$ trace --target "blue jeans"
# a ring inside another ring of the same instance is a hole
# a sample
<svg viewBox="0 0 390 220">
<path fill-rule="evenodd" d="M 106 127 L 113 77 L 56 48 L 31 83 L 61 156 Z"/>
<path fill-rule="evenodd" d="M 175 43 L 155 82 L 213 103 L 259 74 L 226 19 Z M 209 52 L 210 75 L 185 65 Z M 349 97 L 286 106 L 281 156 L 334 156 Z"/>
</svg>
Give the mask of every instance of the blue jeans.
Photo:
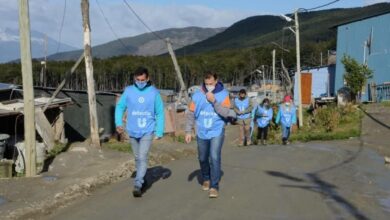
<svg viewBox="0 0 390 220">
<path fill-rule="evenodd" d="M 203 181 L 210 181 L 210 187 L 217 189 L 219 188 L 219 183 L 221 176 L 221 151 L 224 140 L 224 131 L 220 136 L 209 139 L 202 139 L 197 136 L 198 152 L 198 157 L 200 165 L 202 177 Z"/>
<path fill-rule="evenodd" d="M 282 139 L 283 141 L 287 141 L 289 139 L 290 133 L 290 127 L 288 127 L 282 124 Z"/>
<path fill-rule="evenodd" d="M 144 178 L 147 170 L 148 164 L 148 154 L 152 143 L 153 137 L 153 135 L 146 135 L 140 138 L 136 138 L 130 137 L 130 141 L 133 153 L 135 158 L 136 171 L 136 176 L 134 182 L 134 186 L 139 187 L 141 188 L 144 182 Z"/>
</svg>

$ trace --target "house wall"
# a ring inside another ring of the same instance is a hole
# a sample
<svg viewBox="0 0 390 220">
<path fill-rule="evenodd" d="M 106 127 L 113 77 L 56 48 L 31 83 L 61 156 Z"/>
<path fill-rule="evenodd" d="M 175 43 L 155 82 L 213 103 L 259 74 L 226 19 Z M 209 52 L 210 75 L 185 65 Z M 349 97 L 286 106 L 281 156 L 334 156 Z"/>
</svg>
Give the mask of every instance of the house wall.
<svg viewBox="0 0 390 220">
<path fill-rule="evenodd" d="M 344 67 L 341 61 L 344 55 L 348 55 L 356 59 L 360 63 L 364 63 L 364 57 L 366 57 L 368 67 L 374 71 L 374 77 L 366 83 L 373 82 L 377 84 L 381 84 L 385 82 L 390 82 L 390 13 L 388 14 L 382 15 L 342 25 L 337 28 L 338 33 L 337 40 L 336 79 L 335 81 L 336 91 L 344 86 L 344 82 L 343 78 L 344 72 Z M 370 38 L 372 32 L 371 43 L 371 51 L 370 53 L 367 48 L 366 53 L 364 53 L 364 42 Z M 369 101 L 368 92 L 368 86 L 366 86 L 362 95 L 362 101 Z"/>
</svg>

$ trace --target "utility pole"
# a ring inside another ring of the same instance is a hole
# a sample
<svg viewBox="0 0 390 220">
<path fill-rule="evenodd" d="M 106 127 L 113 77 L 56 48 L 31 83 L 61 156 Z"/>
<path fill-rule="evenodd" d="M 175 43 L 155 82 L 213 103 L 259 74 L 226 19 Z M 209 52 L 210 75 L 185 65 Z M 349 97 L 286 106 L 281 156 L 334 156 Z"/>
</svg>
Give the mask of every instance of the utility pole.
<svg viewBox="0 0 390 220">
<path fill-rule="evenodd" d="M 44 61 L 41 61 L 41 67 L 42 65 L 40 76 L 39 85 L 45 87 L 46 87 L 45 78 L 47 66 L 47 36 L 45 33 L 44 42 Z"/>
<path fill-rule="evenodd" d="M 189 98 L 187 90 L 183 79 L 181 71 L 179 66 L 174 52 L 172 46 L 171 42 L 169 38 L 167 38 L 166 41 L 168 50 L 171 57 L 174 65 L 175 71 L 177 75 L 180 85 L 179 101 L 181 102 L 183 96 L 183 94 L 186 102 L 187 103 L 189 102 Z"/>
<path fill-rule="evenodd" d="M 303 120 L 302 101 L 301 81 L 301 72 L 300 53 L 300 33 L 299 28 L 298 13 L 299 9 L 297 9 L 294 14 L 295 14 L 295 25 L 296 45 L 296 50 L 297 68 L 298 88 L 298 107 L 299 127 L 303 127 Z"/>
<path fill-rule="evenodd" d="M 36 151 L 35 114 L 34 97 L 33 82 L 32 71 L 31 48 L 30 32 L 29 11 L 29 4 L 28 0 L 19 0 L 19 23 L 20 39 L 21 61 L 23 84 L 23 90 L 24 108 L 23 112 L 24 116 L 24 138 L 26 154 L 25 156 L 26 158 L 26 176 L 31 177 L 36 175 Z"/>
<path fill-rule="evenodd" d="M 272 68 L 273 76 L 272 88 L 273 98 L 273 102 L 276 102 L 276 98 L 275 83 L 275 71 L 276 65 L 275 61 L 276 57 L 276 51 L 275 48 L 272 52 L 272 57 L 273 61 L 272 66 L 273 70 Z"/>
<path fill-rule="evenodd" d="M 265 77 L 265 68 L 263 64 L 262 67 L 262 71 L 263 85 L 264 94 L 266 94 L 266 89 L 265 86 L 266 88 Z"/>
<path fill-rule="evenodd" d="M 89 17 L 89 0 L 81 0 L 81 6 L 83 26 L 84 36 L 84 47 L 85 65 L 87 82 L 88 98 L 89 107 L 90 125 L 91 145 L 96 147 L 100 147 L 100 141 L 99 137 L 98 128 L 97 112 L 96 105 L 95 84 L 93 76 L 92 54 L 91 51 L 91 33 Z"/>
</svg>

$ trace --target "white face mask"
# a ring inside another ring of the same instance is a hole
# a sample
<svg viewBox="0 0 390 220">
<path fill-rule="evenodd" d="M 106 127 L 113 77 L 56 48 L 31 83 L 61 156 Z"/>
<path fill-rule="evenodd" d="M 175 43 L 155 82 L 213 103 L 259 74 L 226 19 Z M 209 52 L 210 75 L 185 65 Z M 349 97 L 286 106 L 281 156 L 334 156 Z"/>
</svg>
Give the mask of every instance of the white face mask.
<svg viewBox="0 0 390 220">
<path fill-rule="evenodd" d="M 287 106 L 290 106 L 290 102 L 285 102 L 286 107 Z"/>
<path fill-rule="evenodd" d="M 207 85 L 205 86 L 208 92 L 212 92 L 215 88 L 215 85 Z"/>
</svg>

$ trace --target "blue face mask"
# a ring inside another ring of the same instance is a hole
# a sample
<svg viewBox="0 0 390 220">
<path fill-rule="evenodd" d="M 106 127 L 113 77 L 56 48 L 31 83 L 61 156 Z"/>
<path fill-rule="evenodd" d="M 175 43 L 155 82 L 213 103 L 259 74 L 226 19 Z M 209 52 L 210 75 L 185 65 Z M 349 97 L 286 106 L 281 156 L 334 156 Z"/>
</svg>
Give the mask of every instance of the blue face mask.
<svg viewBox="0 0 390 220">
<path fill-rule="evenodd" d="M 136 79 L 135 83 L 138 88 L 141 89 L 145 88 L 145 86 L 146 86 L 148 82 L 146 81 L 137 81 Z"/>
</svg>

